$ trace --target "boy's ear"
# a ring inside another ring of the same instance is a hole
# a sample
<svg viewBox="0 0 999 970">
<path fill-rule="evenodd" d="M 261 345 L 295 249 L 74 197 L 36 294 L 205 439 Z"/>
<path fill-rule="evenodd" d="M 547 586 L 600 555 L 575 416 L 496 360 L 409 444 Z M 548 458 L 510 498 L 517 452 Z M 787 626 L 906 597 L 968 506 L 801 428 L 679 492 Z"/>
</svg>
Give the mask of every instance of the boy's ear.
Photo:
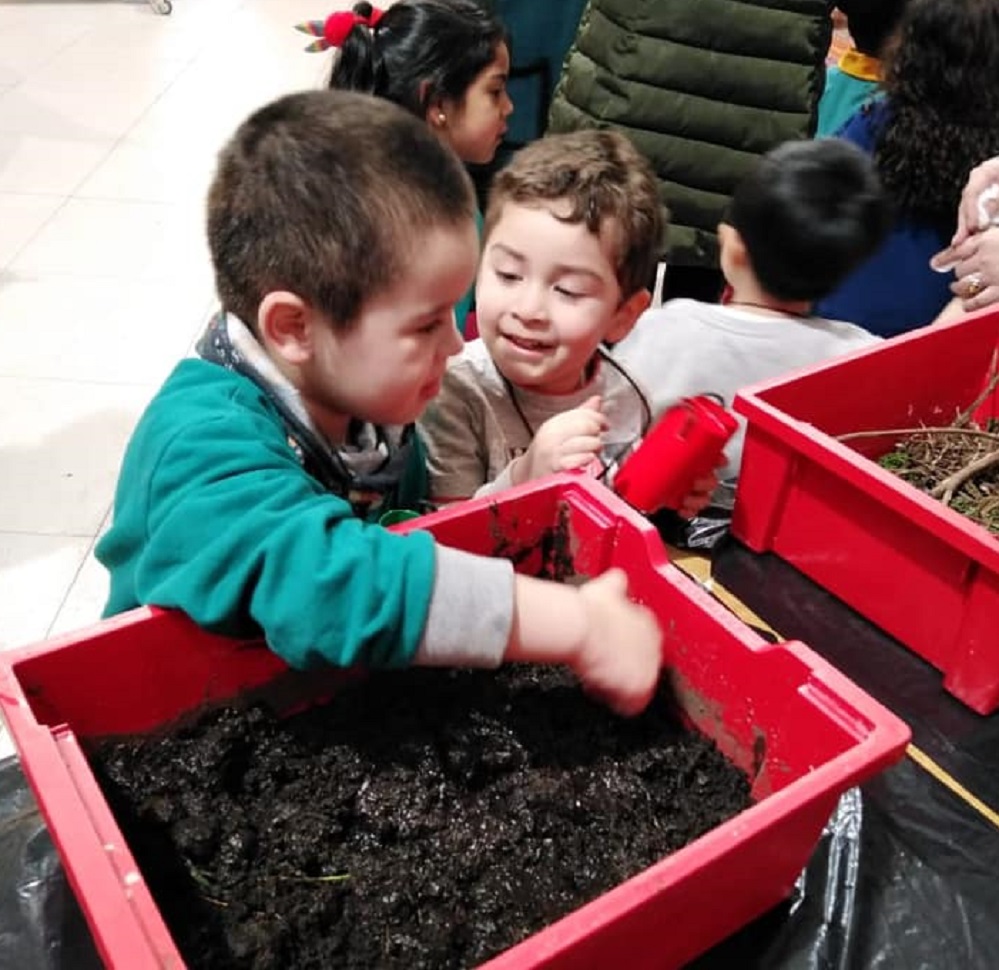
<svg viewBox="0 0 999 970">
<path fill-rule="evenodd" d="M 652 297 L 651 292 L 644 288 L 638 290 L 622 303 L 613 316 L 610 327 L 604 339 L 610 343 L 616 343 L 624 339 L 634 327 L 642 313 L 650 306 Z"/>
<path fill-rule="evenodd" d="M 728 223 L 723 222 L 718 225 L 719 244 L 722 258 L 730 261 L 730 265 L 741 267 L 749 263 L 748 255 L 744 240 L 738 230 Z"/>
<path fill-rule="evenodd" d="M 295 294 L 285 291 L 274 291 L 266 294 L 260 303 L 257 316 L 257 329 L 261 342 L 268 351 L 290 365 L 300 365 L 308 360 L 312 353 L 313 345 L 313 326 L 315 313 L 307 303 Z"/>
</svg>

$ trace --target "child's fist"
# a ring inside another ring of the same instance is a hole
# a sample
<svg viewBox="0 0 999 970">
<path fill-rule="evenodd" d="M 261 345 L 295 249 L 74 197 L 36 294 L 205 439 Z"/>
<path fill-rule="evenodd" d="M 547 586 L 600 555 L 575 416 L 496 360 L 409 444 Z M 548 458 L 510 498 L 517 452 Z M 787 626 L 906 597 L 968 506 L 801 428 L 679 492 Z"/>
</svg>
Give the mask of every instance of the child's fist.
<svg viewBox="0 0 999 970">
<path fill-rule="evenodd" d="M 533 441 L 521 460 L 520 474 L 516 478 L 517 484 L 557 472 L 583 468 L 599 455 L 602 449 L 602 436 L 608 425 L 607 419 L 600 409 L 601 402 L 599 396 L 594 396 L 579 407 L 554 416 L 546 421 L 537 429 Z"/>
<path fill-rule="evenodd" d="M 712 495 L 718 484 L 717 475 L 713 472 L 708 475 L 694 481 L 690 491 L 683 499 L 680 507 L 677 511 L 682 518 L 691 519 L 710 503 Z"/>
<path fill-rule="evenodd" d="M 637 714 L 647 706 L 657 686 L 661 666 L 662 634 L 654 614 L 647 608 L 631 602 L 627 597 L 627 576 L 619 569 L 613 569 L 579 587 L 584 602 L 587 621 L 585 638 L 573 666 L 587 692 L 602 700 L 620 714 L 628 716 Z"/>
</svg>

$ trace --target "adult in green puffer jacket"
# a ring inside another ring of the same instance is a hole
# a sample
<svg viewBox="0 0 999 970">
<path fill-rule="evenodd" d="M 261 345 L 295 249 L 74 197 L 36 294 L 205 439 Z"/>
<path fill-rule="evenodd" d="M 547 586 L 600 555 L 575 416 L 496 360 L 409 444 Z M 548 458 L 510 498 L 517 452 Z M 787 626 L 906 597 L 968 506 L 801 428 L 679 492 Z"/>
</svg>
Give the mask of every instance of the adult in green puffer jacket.
<svg viewBox="0 0 999 970">
<path fill-rule="evenodd" d="M 667 283 L 679 276 L 713 278 L 718 265 L 717 227 L 736 184 L 751 170 L 756 159 L 783 141 L 812 136 L 825 75 L 824 60 L 831 38 L 830 2 L 821 0 L 589 0 L 550 109 L 549 131 L 562 131 L 591 126 L 613 126 L 623 128 L 653 164 L 670 217 L 662 248 L 669 265 Z M 696 289 L 687 294 L 711 299 L 712 294 Z"/>
</svg>

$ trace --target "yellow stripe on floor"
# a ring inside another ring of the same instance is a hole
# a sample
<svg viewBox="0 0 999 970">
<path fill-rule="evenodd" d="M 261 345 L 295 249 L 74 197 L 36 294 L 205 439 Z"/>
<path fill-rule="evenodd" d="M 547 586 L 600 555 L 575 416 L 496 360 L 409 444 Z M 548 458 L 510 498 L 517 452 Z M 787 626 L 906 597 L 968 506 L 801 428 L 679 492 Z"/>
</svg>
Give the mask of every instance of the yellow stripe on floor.
<svg viewBox="0 0 999 970">
<path fill-rule="evenodd" d="M 669 546 L 670 561 L 715 596 L 745 623 L 768 631 L 781 640 L 786 639 L 762 619 L 729 590 L 714 580 L 711 574 L 711 565 L 708 557 Z M 999 828 L 999 814 L 970 791 L 918 747 L 910 743 L 905 754 L 915 763 L 994 826 Z"/>
<path fill-rule="evenodd" d="M 705 556 L 668 546 L 670 561 L 715 596 L 741 620 L 745 623 L 768 632 L 779 640 L 785 640 L 783 636 L 725 587 L 711 577 L 711 560 Z"/>
<path fill-rule="evenodd" d="M 999 814 L 991 808 L 966 788 L 925 753 L 914 745 L 910 744 L 907 748 L 906 753 L 913 761 L 931 775 L 939 782 L 990 822 L 995 827 L 999 828 Z"/>
</svg>

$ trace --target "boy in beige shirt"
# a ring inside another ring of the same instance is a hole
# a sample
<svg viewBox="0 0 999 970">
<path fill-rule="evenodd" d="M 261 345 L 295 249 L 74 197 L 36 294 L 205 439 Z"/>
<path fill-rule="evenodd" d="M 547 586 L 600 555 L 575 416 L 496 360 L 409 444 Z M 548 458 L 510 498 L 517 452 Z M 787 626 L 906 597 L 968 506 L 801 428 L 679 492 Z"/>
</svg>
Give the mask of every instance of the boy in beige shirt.
<svg viewBox="0 0 999 970">
<path fill-rule="evenodd" d="M 479 339 L 469 343 L 450 364 L 439 396 L 428 408 L 418 426 L 428 449 L 432 500 L 446 502 L 486 494 L 554 472 L 585 467 L 598 460 L 597 473 L 610 480 L 617 463 L 646 432 L 652 416 L 645 392 L 602 345 L 623 340 L 651 300 L 646 285 L 653 276 L 664 219 L 651 167 L 624 135 L 616 131 L 583 130 L 544 138 L 522 150 L 496 178 L 489 199 L 476 291 Z"/>
</svg>

